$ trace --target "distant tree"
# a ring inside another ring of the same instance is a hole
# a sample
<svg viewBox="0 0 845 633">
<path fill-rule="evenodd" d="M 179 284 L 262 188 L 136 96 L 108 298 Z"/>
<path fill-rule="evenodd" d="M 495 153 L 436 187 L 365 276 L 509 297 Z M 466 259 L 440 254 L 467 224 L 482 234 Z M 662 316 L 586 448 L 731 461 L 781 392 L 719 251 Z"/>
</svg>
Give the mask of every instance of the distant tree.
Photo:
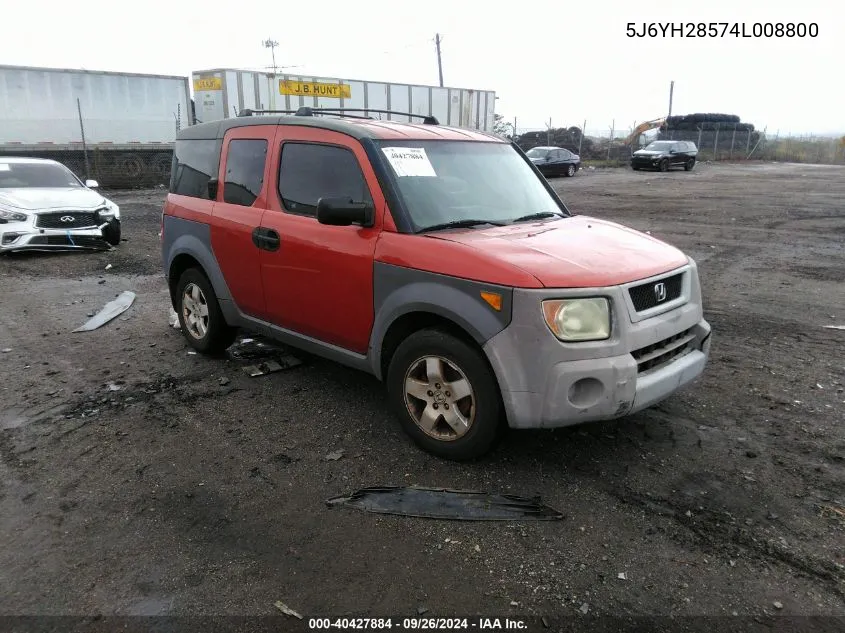
<svg viewBox="0 0 845 633">
<path fill-rule="evenodd" d="M 493 133 L 500 136 L 510 139 L 516 134 L 512 123 L 505 121 L 503 115 L 498 114 L 494 114 Z"/>
</svg>

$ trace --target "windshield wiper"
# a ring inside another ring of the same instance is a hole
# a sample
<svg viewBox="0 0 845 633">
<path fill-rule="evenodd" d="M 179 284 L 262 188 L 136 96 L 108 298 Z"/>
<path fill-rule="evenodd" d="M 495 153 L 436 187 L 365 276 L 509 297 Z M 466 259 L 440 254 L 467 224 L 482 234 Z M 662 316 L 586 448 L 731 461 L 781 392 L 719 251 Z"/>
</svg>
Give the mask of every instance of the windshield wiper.
<svg viewBox="0 0 845 633">
<path fill-rule="evenodd" d="M 463 219 L 429 226 L 422 229 L 418 232 L 424 232 L 455 228 L 465 228 L 487 224 L 497 226 L 504 226 L 503 222 L 489 220 L 473 219 Z"/>
<path fill-rule="evenodd" d="M 540 212 L 519 217 L 513 220 L 514 223 L 524 221 L 554 217 L 566 217 L 563 215 L 558 213 L 552 212 Z"/>
</svg>

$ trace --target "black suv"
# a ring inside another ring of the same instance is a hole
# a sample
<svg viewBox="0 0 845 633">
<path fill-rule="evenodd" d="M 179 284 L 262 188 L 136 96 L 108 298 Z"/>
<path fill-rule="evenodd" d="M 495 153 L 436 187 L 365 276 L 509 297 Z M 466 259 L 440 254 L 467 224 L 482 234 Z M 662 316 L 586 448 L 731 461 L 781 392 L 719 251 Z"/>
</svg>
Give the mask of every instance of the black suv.
<svg viewBox="0 0 845 633">
<path fill-rule="evenodd" d="M 633 170 L 646 169 L 657 169 L 664 172 L 675 166 L 683 166 L 686 171 L 691 171 L 695 166 L 698 150 L 694 142 L 686 141 L 679 141 L 661 140 L 652 142 L 644 148 L 633 153 L 631 163 Z"/>
</svg>

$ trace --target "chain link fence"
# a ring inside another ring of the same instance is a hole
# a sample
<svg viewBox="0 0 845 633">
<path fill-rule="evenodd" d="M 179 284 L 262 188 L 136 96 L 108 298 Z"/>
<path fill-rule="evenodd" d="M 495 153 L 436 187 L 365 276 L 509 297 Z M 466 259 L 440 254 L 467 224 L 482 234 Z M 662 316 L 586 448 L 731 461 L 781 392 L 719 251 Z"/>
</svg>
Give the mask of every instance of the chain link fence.
<svg viewBox="0 0 845 633">
<path fill-rule="evenodd" d="M 28 157 L 51 159 L 62 163 L 82 179 L 94 179 L 103 189 L 131 189 L 150 188 L 169 185 L 173 153 L 172 146 L 162 144 L 162 149 L 105 149 L 101 147 L 75 150 L 30 150 L 14 153 L 6 151 L 1 155 L 24 155 Z"/>
</svg>

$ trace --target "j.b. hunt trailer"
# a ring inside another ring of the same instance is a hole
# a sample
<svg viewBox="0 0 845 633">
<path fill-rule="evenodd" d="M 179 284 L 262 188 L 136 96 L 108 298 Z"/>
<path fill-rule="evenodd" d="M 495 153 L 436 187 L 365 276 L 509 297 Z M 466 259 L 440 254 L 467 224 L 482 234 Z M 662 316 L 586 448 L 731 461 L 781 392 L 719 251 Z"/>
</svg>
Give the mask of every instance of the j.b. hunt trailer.
<svg viewBox="0 0 845 633">
<path fill-rule="evenodd" d="M 198 123 L 236 117 L 242 110 L 295 110 L 301 107 L 361 109 L 364 114 L 383 119 L 408 122 L 409 117 L 396 114 L 378 114 L 375 110 L 385 110 L 435 116 L 441 124 L 487 131 L 492 131 L 496 97 L 493 91 L 309 76 L 303 76 L 234 69 L 213 69 L 194 72 L 192 76 Z"/>
</svg>

